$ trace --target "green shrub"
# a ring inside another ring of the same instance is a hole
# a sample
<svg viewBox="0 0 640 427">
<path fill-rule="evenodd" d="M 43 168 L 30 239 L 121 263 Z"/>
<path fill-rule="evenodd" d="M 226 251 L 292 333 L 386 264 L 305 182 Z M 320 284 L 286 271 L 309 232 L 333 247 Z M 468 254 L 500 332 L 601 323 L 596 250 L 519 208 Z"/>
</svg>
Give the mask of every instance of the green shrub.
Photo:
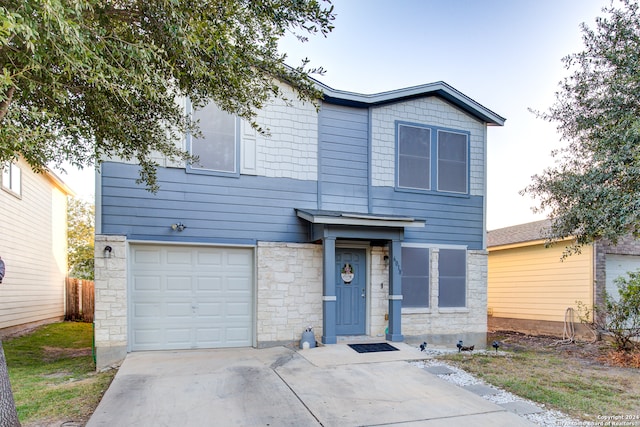
<svg viewBox="0 0 640 427">
<path fill-rule="evenodd" d="M 578 300 L 578 312 L 580 320 L 599 334 L 604 333 L 611 334 L 614 340 L 615 347 L 620 350 L 628 351 L 638 347 L 638 338 L 640 338 L 640 270 L 632 272 L 628 272 L 626 277 L 621 276 L 615 280 L 618 290 L 618 299 L 604 291 L 603 304 L 596 304 L 592 309 Z"/>
</svg>

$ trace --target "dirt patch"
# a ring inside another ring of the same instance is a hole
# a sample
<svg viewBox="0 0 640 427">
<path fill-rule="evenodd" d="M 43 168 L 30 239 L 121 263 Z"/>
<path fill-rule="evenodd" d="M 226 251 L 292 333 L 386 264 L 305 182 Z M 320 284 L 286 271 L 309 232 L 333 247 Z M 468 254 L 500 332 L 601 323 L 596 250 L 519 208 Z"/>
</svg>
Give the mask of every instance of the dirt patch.
<svg viewBox="0 0 640 427">
<path fill-rule="evenodd" d="M 583 364 L 606 367 L 629 367 L 638 368 L 637 364 L 640 360 L 640 353 L 621 355 L 615 350 L 611 342 L 605 340 L 593 341 L 584 341 L 578 340 L 572 341 L 550 336 L 533 336 L 511 331 L 492 331 L 487 334 L 488 348 L 494 340 L 500 342 L 500 350 L 509 350 L 515 352 L 534 350 L 540 353 L 549 353 L 560 357 L 573 359 Z"/>
<path fill-rule="evenodd" d="M 42 348 L 44 352 L 44 361 L 53 361 L 62 358 L 68 358 L 88 356 L 92 355 L 92 351 L 91 347 L 77 348 L 67 348 L 53 347 L 43 346 Z"/>
</svg>

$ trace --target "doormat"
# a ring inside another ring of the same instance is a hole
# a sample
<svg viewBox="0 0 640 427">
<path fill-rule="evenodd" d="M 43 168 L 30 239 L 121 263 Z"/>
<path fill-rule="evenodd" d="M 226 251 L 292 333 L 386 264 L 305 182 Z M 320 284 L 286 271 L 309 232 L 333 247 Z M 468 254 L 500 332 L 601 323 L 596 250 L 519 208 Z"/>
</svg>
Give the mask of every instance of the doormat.
<svg viewBox="0 0 640 427">
<path fill-rule="evenodd" d="M 387 343 L 366 343 L 362 344 L 348 344 L 350 347 L 359 353 L 370 353 L 374 352 L 395 351 L 399 351 L 398 349 Z"/>
</svg>

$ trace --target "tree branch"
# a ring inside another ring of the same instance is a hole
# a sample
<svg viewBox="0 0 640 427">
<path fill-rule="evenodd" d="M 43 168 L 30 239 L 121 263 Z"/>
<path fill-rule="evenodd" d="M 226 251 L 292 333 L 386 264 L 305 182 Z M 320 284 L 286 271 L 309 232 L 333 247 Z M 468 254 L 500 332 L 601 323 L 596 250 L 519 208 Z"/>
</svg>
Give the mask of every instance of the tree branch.
<svg viewBox="0 0 640 427">
<path fill-rule="evenodd" d="M 10 86 L 7 91 L 5 99 L 1 102 L 0 103 L 0 122 L 3 120 L 7 113 L 10 105 L 12 101 L 15 90 L 15 86 Z"/>
</svg>

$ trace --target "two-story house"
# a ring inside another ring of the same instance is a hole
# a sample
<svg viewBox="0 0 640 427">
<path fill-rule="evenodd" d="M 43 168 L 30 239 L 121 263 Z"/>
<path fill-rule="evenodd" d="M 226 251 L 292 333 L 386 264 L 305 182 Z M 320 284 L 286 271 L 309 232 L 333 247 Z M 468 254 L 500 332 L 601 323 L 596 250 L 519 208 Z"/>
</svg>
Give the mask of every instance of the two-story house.
<svg viewBox="0 0 640 427">
<path fill-rule="evenodd" d="M 393 341 L 411 340 L 454 345 L 459 339 L 484 347 L 487 321 L 487 257 L 485 237 L 487 125 L 503 125 L 505 119 L 445 83 L 441 82 L 370 95 L 339 91 L 318 84 L 324 94 L 319 111 L 311 103 L 273 101 L 261 111 L 257 122 L 270 130 L 268 135 L 258 134 L 250 125 L 212 106 L 191 113 L 201 121 L 203 138 L 185 137 L 184 148 L 199 156 L 199 163 L 188 165 L 163 162 L 158 174 L 160 190 L 154 195 L 135 183 L 139 166 L 113 161 L 104 162 L 97 177 L 96 217 L 96 348 L 99 367 L 121 360 L 129 351 L 247 346 L 260 347 L 296 343 L 309 325 L 320 342 L 333 345 L 343 337 L 366 336 Z"/>
<path fill-rule="evenodd" d="M 75 193 L 55 174 L 48 170 L 37 174 L 22 157 L 13 161 L 0 164 L 0 256 L 6 265 L 6 274 L 0 285 L 0 336 L 41 324 L 62 320 L 65 315 L 65 278 L 67 274 L 67 198 Z"/>
</svg>

